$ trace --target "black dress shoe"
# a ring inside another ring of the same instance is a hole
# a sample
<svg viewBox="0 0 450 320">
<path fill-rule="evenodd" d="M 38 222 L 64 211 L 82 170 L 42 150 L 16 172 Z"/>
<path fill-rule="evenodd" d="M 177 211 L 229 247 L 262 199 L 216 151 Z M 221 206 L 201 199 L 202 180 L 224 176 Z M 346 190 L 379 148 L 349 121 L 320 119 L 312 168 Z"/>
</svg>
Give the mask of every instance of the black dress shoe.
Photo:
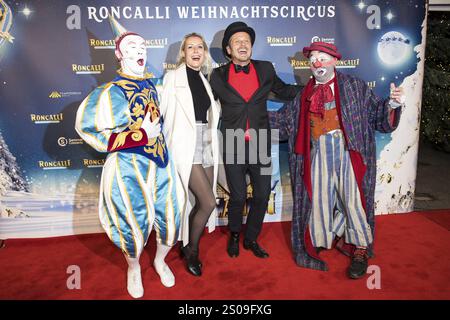
<svg viewBox="0 0 450 320">
<path fill-rule="evenodd" d="M 368 254 L 367 249 L 356 248 L 353 254 L 353 255 L 350 266 L 348 269 L 348 274 L 349 278 L 354 279 L 358 279 L 362 277 L 366 274 L 368 266 Z"/>
<path fill-rule="evenodd" d="M 252 241 L 246 240 L 244 238 L 244 249 L 249 250 L 251 250 L 255 256 L 261 258 L 265 258 L 269 257 L 268 253 L 262 248 L 260 247 L 256 241 Z"/>
<path fill-rule="evenodd" d="M 188 244 L 187 246 L 183 247 L 181 247 L 181 254 L 184 259 L 186 262 L 186 266 L 188 271 L 195 276 L 200 276 L 203 274 L 202 273 L 201 269 L 202 265 L 198 258 L 198 252 L 192 251 Z"/>
<path fill-rule="evenodd" d="M 231 232 L 227 248 L 228 255 L 231 257 L 235 257 L 239 256 L 239 238 L 240 234 L 236 232 Z"/>
</svg>

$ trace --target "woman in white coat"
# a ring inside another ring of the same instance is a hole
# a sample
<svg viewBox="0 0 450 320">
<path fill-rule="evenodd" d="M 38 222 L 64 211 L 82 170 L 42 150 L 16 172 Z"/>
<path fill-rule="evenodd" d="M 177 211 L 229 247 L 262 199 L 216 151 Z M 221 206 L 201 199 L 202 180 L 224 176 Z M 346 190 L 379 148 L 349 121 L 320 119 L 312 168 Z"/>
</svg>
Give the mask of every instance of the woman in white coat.
<svg viewBox="0 0 450 320">
<path fill-rule="evenodd" d="M 219 105 L 215 100 L 210 86 L 203 73 L 209 74 L 211 70 L 211 61 L 206 42 L 202 36 L 194 32 L 185 36 L 180 47 L 176 69 L 168 72 L 164 77 L 160 109 L 164 120 L 163 131 L 176 168 L 179 174 L 181 184 L 178 190 L 182 192 L 185 200 L 182 215 L 181 236 L 183 241 L 182 254 L 186 261 L 188 271 L 197 277 L 202 275 L 202 264 L 199 259 L 199 240 L 208 221 L 210 231 L 214 230 L 216 217 L 216 189 L 219 155 L 217 130 L 220 113 Z"/>
</svg>

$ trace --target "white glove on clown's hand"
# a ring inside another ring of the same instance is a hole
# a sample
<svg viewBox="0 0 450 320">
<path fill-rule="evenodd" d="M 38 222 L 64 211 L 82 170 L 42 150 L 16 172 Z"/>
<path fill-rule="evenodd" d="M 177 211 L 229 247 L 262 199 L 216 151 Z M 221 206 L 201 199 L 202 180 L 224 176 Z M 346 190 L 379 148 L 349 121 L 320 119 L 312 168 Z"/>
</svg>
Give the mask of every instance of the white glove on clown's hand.
<svg viewBox="0 0 450 320">
<path fill-rule="evenodd" d="M 392 109 L 395 109 L 405 104 L 406 98 L 403 88 L 401 87 L 396 87 L 392 82 L 390 85 L 390 99 L 389 104 Z"/>
<path fill-rule="evenodd" d="M 148 139 L 152 139 L 157 137 L 160 135 L 161 131 L 161 126 L 159 122 L 159 117 L 157 118 L 152 122 L 150 120 L 150 112 L 147 112 L 147 113 L 141 125 L 141 128 L 146 132 Z"/>
</svg>

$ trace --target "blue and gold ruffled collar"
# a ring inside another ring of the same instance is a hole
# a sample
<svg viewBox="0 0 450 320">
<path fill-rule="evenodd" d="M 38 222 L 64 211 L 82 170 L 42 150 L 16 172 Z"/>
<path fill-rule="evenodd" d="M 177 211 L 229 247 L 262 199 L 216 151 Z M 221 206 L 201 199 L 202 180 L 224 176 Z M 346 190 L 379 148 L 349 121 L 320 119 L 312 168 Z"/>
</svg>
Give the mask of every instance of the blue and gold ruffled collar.
<svg viewBox="0 0 450 320">
<path fill-rule="evenodd" d="M 141 81 L 146 80 L 152 78 L 153 78 L 153 74 L 151 73 L 146 72 L 143 77 L 138 77 L 130 75 L 123 73 L 122 69 L 118 69 L 117 72 L 122 78 L 124 78 L 132 80 Z"/>
</svg>

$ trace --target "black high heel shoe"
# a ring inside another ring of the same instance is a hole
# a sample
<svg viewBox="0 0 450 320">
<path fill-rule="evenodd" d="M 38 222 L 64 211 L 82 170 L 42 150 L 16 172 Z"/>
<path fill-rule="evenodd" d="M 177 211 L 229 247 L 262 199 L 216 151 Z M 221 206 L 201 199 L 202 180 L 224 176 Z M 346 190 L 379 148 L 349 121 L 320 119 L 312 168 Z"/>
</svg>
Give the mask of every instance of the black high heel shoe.
<svg viewBox="0 0 450 320">
<path fill-rule="evenodd" d="M 186 266 L 188 271 L 195 276 L 199 276 L 203 275 L 201 269 L 202 265 L 198 258 L 198 252 L 192 251 L 188 244 L 187 246 L 183 247 L 181 247 L 181 254 L 182 258 L 186 261 Z"/>
<path fill-rule="evenodd" d="M 189 257 L 189 256 L 193 255 L 192 260 L 193 258 L 194 262 L 198 264 L 201 270 L 202 266 L 202 262 L 199 260 L 199 256 L 198 251 L 193 251 L 189 244 L 187 246 L 183 247 L 181 247 L 181 251 L 180 252 L 181 258 Z"/>
</svg>

